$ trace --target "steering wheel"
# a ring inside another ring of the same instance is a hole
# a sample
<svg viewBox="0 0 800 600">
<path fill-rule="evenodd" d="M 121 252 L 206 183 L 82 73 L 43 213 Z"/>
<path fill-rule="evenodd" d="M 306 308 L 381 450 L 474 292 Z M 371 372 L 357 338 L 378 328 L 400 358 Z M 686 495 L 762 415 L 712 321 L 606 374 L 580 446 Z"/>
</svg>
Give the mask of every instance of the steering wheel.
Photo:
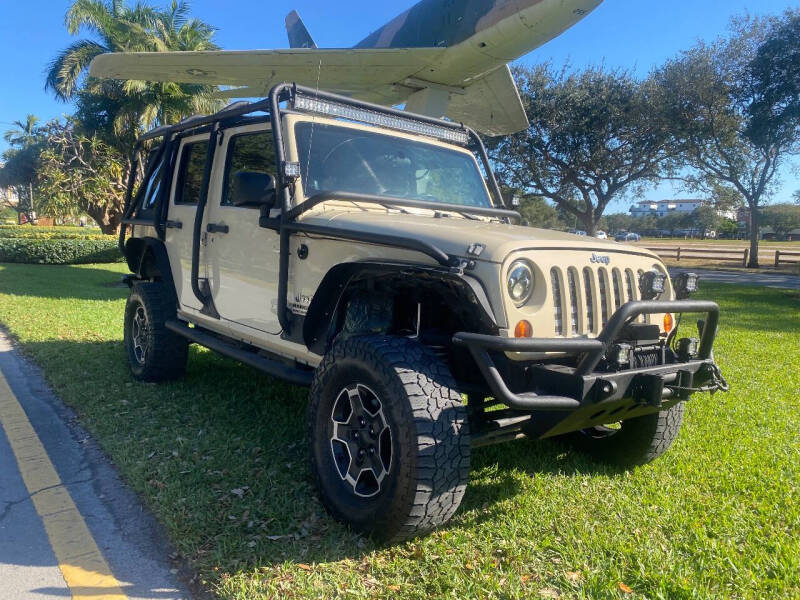
<svg viewBox="0 0 800 600">
<path fill-rule="evenodd" d="M 347 145 L 351 146 L 351 150 L 355 154 L 363 169 L 374 183 L 380 194 L 384 194 L 387 190 L 368 163 L 356 145 L 356 143 L 364 138 L 349 138 L 338 143 L 332 148 L 328 152 L 322 160 L 321 165 L 323 172 L 327 172 L 327 164 L 330 159 L 343 148 Z"/>
</svg>

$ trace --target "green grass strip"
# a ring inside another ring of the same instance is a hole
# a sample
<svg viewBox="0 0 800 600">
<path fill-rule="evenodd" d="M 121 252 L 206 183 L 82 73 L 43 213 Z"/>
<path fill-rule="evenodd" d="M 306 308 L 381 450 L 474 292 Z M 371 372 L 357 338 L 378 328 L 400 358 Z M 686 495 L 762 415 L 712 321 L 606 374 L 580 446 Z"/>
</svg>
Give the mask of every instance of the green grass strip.
<svg viewBox="0 0 800 600">
<path fill-rule="evenodd" d="M 24 351 L 39 363 L 52 387 L 76 411 L 134 489 L 140 493 L 204 583 L 222 598 L 538 598 L 798 598 L 800 589 L 800 295 L 793 291 L 703 284 L 700 296 L 717 300 L 723 309 L 716 356 L 733 390 L 729 394 L 701 395 L 689 401 L 682 434 L 673 448 L 656 463 L 627 472 L 595 465 L 554 442 L 523 441 L 474 451 L 470 484 L 463 506 L 449 525 L 427 538 L 381 549 L 330 519 L 317 501 L 308 469 L 305 416 L 306 393 L 199 348 L 192 348 L 186 380 L 164 385 L 139 384 L 129 376 L 121 343 L 125 289 L 117 284 L 124 265 L 49 266 L 0 264 L 0 319 L 18 339 Z"/>
</svg>

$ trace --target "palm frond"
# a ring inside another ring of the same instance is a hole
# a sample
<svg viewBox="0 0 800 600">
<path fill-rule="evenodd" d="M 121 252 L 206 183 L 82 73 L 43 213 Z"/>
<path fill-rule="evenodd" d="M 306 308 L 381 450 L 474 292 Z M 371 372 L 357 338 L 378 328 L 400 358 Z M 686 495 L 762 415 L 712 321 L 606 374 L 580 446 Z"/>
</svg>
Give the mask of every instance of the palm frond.
<svg viewBox="0 0 800 600">
<path fill-rule="evenodd" d="M 82 75 L 94 57 L 108 51 L 107 48 L 91 40 L 81 40 L 72 44 L 58 55 L 49 65 L 44 89 L 53 91 L 60 100 L 67 101 L 72 97 Z"/>
<path fill-rule="evenodd" d="M 114 8 L 101 0 L 75 0 L 67 12 L 65 18 L 65 24 L 70 34 L 75 35 L 80 32 L 81 28 L 85 28 L 99 34 L 113 22 L 114 16 L 112 12 Z"/>
</svg>

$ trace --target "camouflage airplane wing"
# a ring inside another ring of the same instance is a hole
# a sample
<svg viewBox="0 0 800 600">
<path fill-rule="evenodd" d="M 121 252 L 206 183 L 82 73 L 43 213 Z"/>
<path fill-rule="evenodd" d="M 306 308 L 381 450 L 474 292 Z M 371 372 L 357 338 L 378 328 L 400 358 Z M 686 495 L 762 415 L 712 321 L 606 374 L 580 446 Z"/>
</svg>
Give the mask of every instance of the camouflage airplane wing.
<svg viewBox="0 0 800 600">
<path fill-rule="evenodd" d="M 393 105 L 405 104 L 406 110 L 436 117 L 445 116 L 464 123 L 487 135 L 508 134 L 528 127 L 528 121 L 507 64 L 540 46 L 589 14 L 603 0 L 421 0 L 350 49 L 318 49 L 296 11 L 286 17 L 286 27 L 291 49 L 279 50 L 104 54 L 93 59 L 90 72 L 95 77 L 212 84 L 232 87 L 221 91 L 220 96 L 231 98 L 263 97 L 276 82 L 287 81 L 341 93 L 382 104 Z"/>
<path fill-rule="evenodd" d="M 264 97 L 275 84 L 286 80 L 383 104 L 400 104 L 428 83 L 414 79 L 415 75 L 422 73 L 445 52 L 444 48 L 315 49 L 314 49 L 297 48 L 273 50 L 233 51 L 112 53 L 100 55 L 91 62 L 90 76 L 102 78 L 215 84 L 235 87 L 220 92 L 220 96 L 231 98 Z M 518 131 L 528 125 L 514 84 L 505 66 L 494 74 L 474 80 L 468 87 L 453 88 L 450 94 L 452 111 L 445 109 L 445 114 L 486 134 L 493 135 Z"/>
<path fill-rule="evenodd" d="M 269 50 L 176 52 L 161 53 L 153 52 L 110 53 L 97 56 L 91 63 L 90 75 L 94 77 L 117 79 L 132 79 L 235 86 L 244 86 L 259 93 L 240 97 L 262 96 L 276 83 L 287 81 L 328 89 L 350 90 L 357 92 L 373 87 L 390 84 L 408 77 L 422 69 L 444 50 L 435 48 L 395 49 L 371 49 L 367 50 L 294 48 Z"/>
</svg>

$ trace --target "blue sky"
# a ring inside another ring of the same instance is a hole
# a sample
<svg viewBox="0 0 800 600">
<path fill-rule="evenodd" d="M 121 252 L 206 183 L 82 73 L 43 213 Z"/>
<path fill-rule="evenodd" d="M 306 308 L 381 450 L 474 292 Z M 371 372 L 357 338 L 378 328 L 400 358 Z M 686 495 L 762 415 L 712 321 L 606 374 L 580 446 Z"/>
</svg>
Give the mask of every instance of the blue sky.
<svg viewBox="0 0 800 600">
<path fill-rule="evenodd" d="M 558 64 L 568 61 L 574 66 L 602 63 L 610 67 L 630 68 L 642 74 L 700 39 L 709 40 L 723 34 L 730 16 L 747 12 L 754 15 L 779 13 L 788 7 L 799 7 L 800 3 L 781 0 L 606 0 L 594 12 L 559 37 L 521 59 L 524 64 L 551 60 Z M 282 18 L 292 9 L 297 9 L 320 47 L 349 47 L 410 6 L 412 2 L 352 0 L 310 0 L 266 2 L 262 0 L 195 0 L 191 2 L 194 15 L 217 27 L 216 43 L 227 49 L 275 48 L 288 46 Z M 70 111 L 70 106 L 57 102 L 43 88 L 44 74 L 49 59 L 75 39 L 68 35 L 63 24 L 64 14 L 71 3 L 67 0 L 0 0 L 0 55 L 5 57 L 0 95 L 0 131 L 8 129 L 12 121 L 32 112 L 44 120 Z M 800 177 L 786 168 L 782 174 L 783 184 L 774 201 L 789 201 L 793 191 L 800 188 Z M 686 194 L 667 183 L 645 193 L 648 200 Z M 610 211 L 627 210 L 630 198 L 614 202 Z M 166 4 L 167 0 L 150 0 L 155 4 Z M 5 148 L 0 139 L 0 152 Z"/>
</svg>

